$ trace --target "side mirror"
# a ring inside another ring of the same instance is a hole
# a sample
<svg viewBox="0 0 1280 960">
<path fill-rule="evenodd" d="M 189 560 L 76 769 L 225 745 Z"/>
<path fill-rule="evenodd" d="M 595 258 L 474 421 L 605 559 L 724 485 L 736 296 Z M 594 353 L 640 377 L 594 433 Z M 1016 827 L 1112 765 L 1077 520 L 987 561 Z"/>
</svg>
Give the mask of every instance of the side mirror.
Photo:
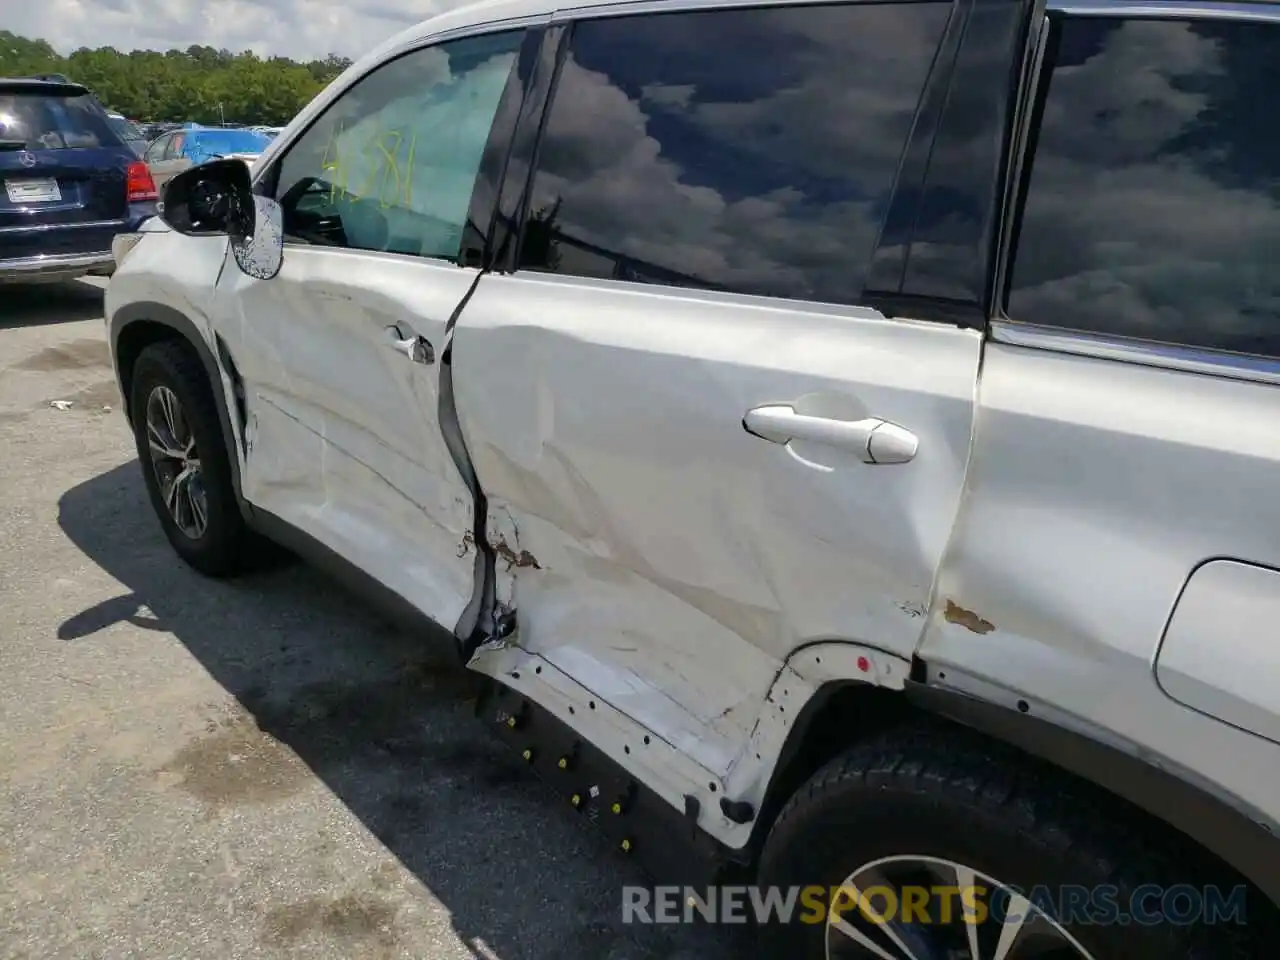
<svg viewBox="0 0 1280 960">
<path fill-rule="evenodd" d="M 237 211 L 239 217 L 234 219 L 230 233 L 232 251 L 235 261 L 242 272 L 253 278 L 265 280 L 275 277 L 281 269 L 283 254 L 283 228 L 281 208 L 274 200 L 256 195 L 250 195 L 250 204 Z"/>
<path fill-rule="evenodd" d="M 273 200 L 255 195 L 252 190 L 248 165 L 237 159 L 220 159 L 194 166 L 170 179 L 165 186 L 160 216 L 174 231 L 193 236 L 225 235 L 229 237 L 233 257 L 243 273 L 256 279 L 271 279 L 280 271 L 283 254 L 282 210 Z"/>
</svg>

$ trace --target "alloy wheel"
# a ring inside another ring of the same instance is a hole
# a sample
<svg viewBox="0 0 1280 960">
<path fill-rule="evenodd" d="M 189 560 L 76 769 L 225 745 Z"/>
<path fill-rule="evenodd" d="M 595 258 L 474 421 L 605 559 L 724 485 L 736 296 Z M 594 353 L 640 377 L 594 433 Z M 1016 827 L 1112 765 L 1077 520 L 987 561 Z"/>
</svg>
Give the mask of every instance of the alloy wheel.
<svg viewBox="0 0 1280 960">
<path fill-rule="evenodd" d="M 920 856 L 898 856 L 879 859 L 855 870 L 840 887 L 840 909 L 829 909 L 826 924 L 826 960 L 1068 960 L 1094 960 L 1090 953 L 1051 916 L 1020 892 L 970 867 L 943 859 Z M 918 909 L 906 908 L 914 900 Z"/>
<path fill-rule="evenodd" d="M 199 453 L 179 399 L 169 387 L 159 384 L 149 393 L 145 413 L 146 434 L 154 473 L 165 505 L 176 527 L 193 541 L 203 536 L 208 526 L 208 499 L 204 484 Z"/>
</svg>

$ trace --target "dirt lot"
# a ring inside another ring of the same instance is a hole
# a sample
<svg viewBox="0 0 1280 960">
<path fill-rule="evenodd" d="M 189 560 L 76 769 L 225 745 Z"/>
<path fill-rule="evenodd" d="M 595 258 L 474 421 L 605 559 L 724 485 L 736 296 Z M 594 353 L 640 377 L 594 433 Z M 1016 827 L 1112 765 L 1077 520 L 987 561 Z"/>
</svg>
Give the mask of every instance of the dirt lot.
<svg viewBox="0 0 1280 960">
<path fill-rule="evenodd" d="M 567 811 L 471 717 L 467 679 L 443 655 L 392 631 L 310 569 L 297 563 L 235 583 L 211 583 L 181 565 L 168 548 L 147 503 L 109 368 L 99 287 L 86 283 L 22 290 L 0 287 L 0 867 L 0 957 L 23 958 L 384 957 L 591 960 L 720 960 L 744 955 L 744 945 L 704 929 L 623 926 L 620 887 L 643 880 Z"/>
</svg>

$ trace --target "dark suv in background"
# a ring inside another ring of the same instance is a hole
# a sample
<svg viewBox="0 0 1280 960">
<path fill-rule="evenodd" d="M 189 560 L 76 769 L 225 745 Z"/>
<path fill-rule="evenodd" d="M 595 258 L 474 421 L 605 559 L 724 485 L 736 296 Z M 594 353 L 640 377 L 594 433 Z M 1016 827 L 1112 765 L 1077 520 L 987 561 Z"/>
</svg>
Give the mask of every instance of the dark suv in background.
<svg viewBox="0 0 1280 960">
<path fill-rule="evenodd" d="M 85 87 L 60 77 L 0 79 L 0 281 L 62 280 L 90 273 L 109 273 L 112 267 L 111 242 L 118 233 L 135 231 L 143 220 L 156 214 L 157 189 L 147 167 L 113 126 L 105 109 Z"/>
</svg>

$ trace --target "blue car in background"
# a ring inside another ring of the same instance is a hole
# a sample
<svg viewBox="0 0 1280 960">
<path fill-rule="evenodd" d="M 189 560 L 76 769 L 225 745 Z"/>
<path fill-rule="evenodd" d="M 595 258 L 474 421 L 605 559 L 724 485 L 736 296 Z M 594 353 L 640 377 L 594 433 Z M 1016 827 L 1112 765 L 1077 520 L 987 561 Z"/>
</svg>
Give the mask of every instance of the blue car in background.
<svg viewBox="0 0 1280 960">
<path fill-rule="evenodd" d="M 252 164 L 270 142 L 270 137 L 248 129 L 212 127 L 189 125 L 180 129 L 171 131 L 158 138 L 147 147 L 144 157 L 153 178 L 160 189 L 175 175 L 194 165 L 216 159 L 240 159 Z"/>
<path fill-rule="evenodd" d="M 90 273 L 109 273 L 113 267 L 112 242 L 117 234 L 135 231 L 144 220 L 156 214 L 157 187 L 148 169 L 111 123 L 106 110 L 85 87 L 58 77 L 0 79 L 0 282 L 67 279 Z"/>
</svg>

